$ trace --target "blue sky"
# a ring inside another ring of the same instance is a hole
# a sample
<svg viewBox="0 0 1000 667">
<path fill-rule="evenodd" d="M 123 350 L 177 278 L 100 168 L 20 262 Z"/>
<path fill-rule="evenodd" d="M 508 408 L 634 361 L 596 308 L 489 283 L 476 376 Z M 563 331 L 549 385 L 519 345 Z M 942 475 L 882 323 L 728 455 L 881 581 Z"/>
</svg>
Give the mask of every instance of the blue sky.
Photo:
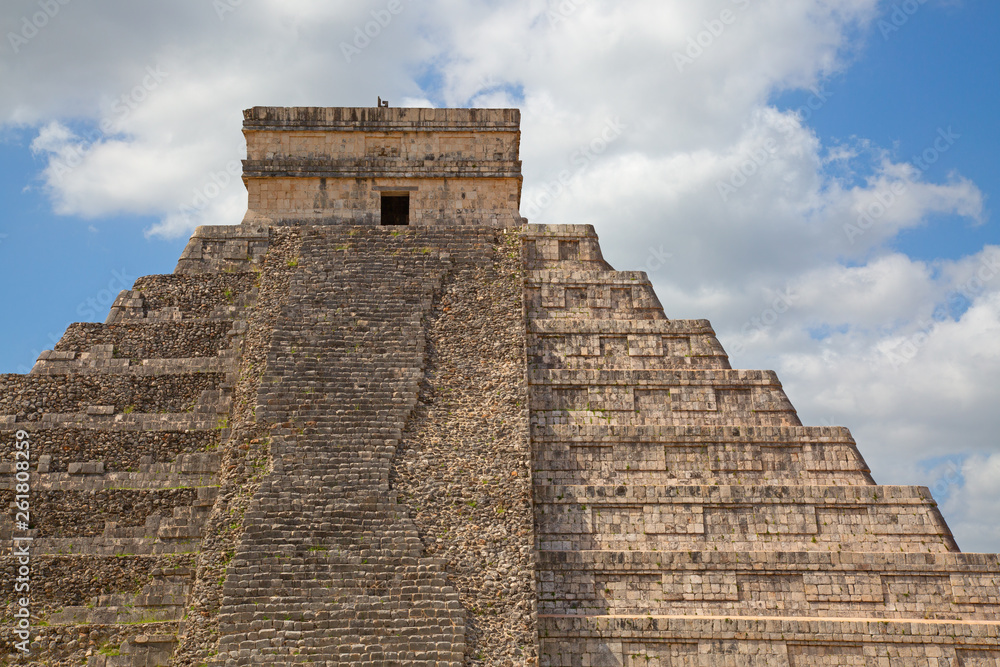
<svg viewBox="0 0 1000 667">
<path fill-rule="evenodd" d="M 1000 24 L 1000 3 L 980 2 L 925 4 L 896 30 L 892 20 L 892 4 L 883 4 L 881 18 L 863 31 L 844 59 L 845 69 L 820 83 L 829 99 L 808 121 L 828 146 L 864 138 L 892 151 L 900 161 L 922 152 L 936 138 L 938 128 L 953 128 L 962 138 L 927 171 L 928 178 L 943 180 L 953 169 L 973 180 L 986 196 L 988 211 L 1000 190 L 1000 173 L 995 164 L 1000 151 L 1000 88 L 989 83 L 1000 81 L 1000 48 L 994 31 Z M 12 287 L 1 296 L 4 312 L 20 314 L 20 326 L 3 332 L 4 345 L 0 349 L 0 372 L 23 372 L 65 327 L 93 308 L 81 305 L 107 291 L 117 272 L 133 276 L 172 271 L 186 239 L 145 236 L 153 218 L 127 215 L 89 219 L 74 215 L 55 215 L 41 175 L 47 160 L 31 152 L 31 142 L 37 135 L 37 125 L 5 128 L 0 145 L 0 185 L 5 213 L 0 229 L 1 280 Z M 931 215 L 925 225 L 902 233 L 893 246 L 912 257 L 927 260 L 942 258 L 957 259 L 990 244 L 1000 244 L 1000 232 L 992 214 L 981 226 L 954 215 Z M 427 97 L 443 105 L 441 68 L 428 64 L 416 82 Z M 772 99 L 777 108 L 798 109 L 814 93 L 799 89 L 777 93 Z M 28 256 L 31 262 L 30 280 L 24 280 L 20 264 Z M 523 98 L 521 87 L 508 85 L 513 100 Z M 70 124 L 89 120 L 61 114 L 57 117 Z"/>
<path fill-rule="evenodd" d="M 1000 112 L 1000 51 L 995 32 L 1000 23 L 1000 3 L 982 1 L 947 4 L 926 3 L 898 28 L 893 21 L 893 3 L 885 5 L 880 20 L 870 27 L 856 52 L 855 61 L 842 73 L 831 77 L 823 86 L 830 100 L 810 118 L 810 124 L 828 144 L 864 137 L 892 150 L 899 159 L 906 160 L 930 147 L 940 128 L 953 128 L 962 138 L 925 173 L 929 178 L 943 180 L 954 169 L 973 180 L 987 196 L 988 210 L 1000 189 L 1000 177 L 996 157 L 1000 152 L 1000 131 L 996 128 Z M 904 233 L 894 246 L 912 257 L 930 260 L 943 257 L 955 259 L 980 249 L 984 244 L 1000 242 L 1000 232 L 991 215 L 987 224 L 978 227 L 951 216 L 935 216 L 926 226 Z M 793 90 L 777 98 L 775 103 L 796 108 L 804 103 L 809 93 Z"/>
<path fill-rule="evenodd" d="M 533 222 L 594 224 L 615 267 L 648 271 L 670 318 L 710 318 L 738 368 L 775 368 L 805 423 L 848 425 L 880 482 L 933 487 L 963 548 L 1000 551 L 1000 414 L 1000 281 L 991 269 L 1000 259 L 1000 230 L 997 225 L 1000 82 L 1000 3 L 983 0 L 717 0 L 532 0 L 404 3 L 404 9 L 348 59 L 343 52 L 387 2 L 218 1 L 68 3 L 15 54 L 8 37 L 39 9 L 36 0 L 9 0 L 0 14 L 0 193 L 0 276 L 6 326 L 0 329 L 0 372 L 26 371 L 73 320 L 103 320 L 114 294 L 140 275 L 171 272 L 195 224 L 238 224 L 246 208 L 245 189 L 226 173 L 242 156 L 241 109 L 256 105 L 373 106 L 378 95 L 395 105 L 516 106 L 522 108 L 523 212 L 531 204 Z M 859 237 L 847 229 L 893 188 L 902 193 Z M 623 130 L 580 169 L 573 158 L 610 124 Z M 950 130 L 957 137 L 927 170 L 907 163 Z M 699 38 L 707 45 L 688 67 L 676 68 L 676 57 Z M 737 18 L 718 35 L 705 34 L 706 26 L 729 10 Z M 545 190 L 568 168 L 573 182 L 548 200 Z M 795 114 L 818 90 L 825 99 L 807 118 Z M 896 6 L 916 9 L 903 23 L 890 31 Z M 728 193 L 724 188 L 748 166 L 753 173 Z M 59 165 L 78 156 L 81 164 L 59 178 Z M 199 200 L 191 216 L 179 212 Z"/>
<path fill-rule="evenodd" d="M 29 371 L 40 351 L 52 348 L 68 324 L 77 321 L 104 321 L 112 299 L 141 275 L 172 272 L 185 243 L 184 239 L 145 238 L 144 230 L 152 221 L 141 217 L 125 216 L 90 220 L 55 214 L 38 176 L 45 163 L 31 154 L 30 145 L 33 135 L 27 129 L 7 132 L 0 149 L 0 191 L 4 205 L 4 219 L 0 226 L 0 271 L 0 281 L 8 287 L 0 293 L 0 308 L 11 317 L 2 333 L 4 343 L 0 349 L 0 372 L 21 373 Z"/>
</svg>

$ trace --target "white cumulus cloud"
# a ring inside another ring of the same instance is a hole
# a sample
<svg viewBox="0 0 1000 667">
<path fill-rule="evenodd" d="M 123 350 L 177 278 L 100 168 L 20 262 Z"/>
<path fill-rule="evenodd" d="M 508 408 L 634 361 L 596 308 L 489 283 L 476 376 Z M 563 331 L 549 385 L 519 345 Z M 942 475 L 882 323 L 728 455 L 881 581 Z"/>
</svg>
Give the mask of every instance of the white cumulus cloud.
<svg viewBox="0 0 1000 667">
<path fill-rule="evenodd" d="M 1000 249 L 991 247 L 957 261 L 916 260 L 891 248 L 898 235 L 942 214 L 974 226 L 987 220 L 983 192 L 959 171 L 935 181 L 926 168 L 862 137 L 825 144 L 808 121 L 830 101 L 829 79 L 864 57 L 860 38 L 879 16 L 878 0 L 510 0 L 403 0 L 392 13 L 387 2 L 179 0 L 164 3 L 70 2 L 21 48 L 0 54 L 0 118 L 5 125 L 33 129 L 32 150 L 47 163 L 39 175 L 57 213 L 88 220 L 121 214 L 155 216 L 151 236 L 181 237 L 200 224 L 238 223 L 247 207 L 237 163 L 244 155 L 240 110 L 257 105 L 374 106 L 377 96 L 407 106 L 461 105 L 518 106 L 523 110 L 524 211 L 534 222 L 595 224 L 614 265 L 649 271 L 669 317 L 710 317 L 739 367 L 775 367 L 807 423 L 842 423 L 851 427 L 880 482 L 937 484 L 945 474 L 946 511 L 961 545 L 1000 551 L 997 516 L 998 416 L 1000 357 Z M 0 35 L 17 31 L 38 6 L 31 0 L 9 0 L 0 11 Z M 965 139 L 946 128 L 929 127 L 925 155 L 942 155 Z M 800 110 L 779 109 L 771 102 L 778 93 L 806 90 L 807 104 Z M 963 462 L 960 475 L 942 473 L 942 458 Z"/>
</svg>

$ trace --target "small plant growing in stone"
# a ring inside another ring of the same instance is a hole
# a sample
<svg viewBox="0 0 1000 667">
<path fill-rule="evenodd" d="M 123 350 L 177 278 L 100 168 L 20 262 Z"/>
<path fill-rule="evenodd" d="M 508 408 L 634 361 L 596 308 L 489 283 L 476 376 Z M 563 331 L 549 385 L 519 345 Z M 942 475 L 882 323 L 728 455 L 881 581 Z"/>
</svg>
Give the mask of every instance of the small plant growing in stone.
<svg viewBox="0 0 1000 667">
<path fill-rule="evenodd" d="M 98 650 L 99 654 L 110 657 L 115 657 L 120 655 L 120 648 L 114 647 L 110 644 L 106 644 Z"/>
</svg>

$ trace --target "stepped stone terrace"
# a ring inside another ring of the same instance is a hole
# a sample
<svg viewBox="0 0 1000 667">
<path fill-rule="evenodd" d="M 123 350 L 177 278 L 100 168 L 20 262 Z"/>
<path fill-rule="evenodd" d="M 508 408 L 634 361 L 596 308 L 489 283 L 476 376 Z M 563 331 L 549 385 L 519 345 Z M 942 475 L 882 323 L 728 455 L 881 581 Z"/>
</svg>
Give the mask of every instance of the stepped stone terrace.
<svg viewBox="0 0 1000 667">
<path fill-rule="evenodd" d="M 519 112 L 515 110 L 257 108 L 246 111 L 248 211 L 242 225 L 199 227 L 171 275 L 146 276 L 118 297 L 103 324 L 74 324 L 27 376 L 0 376 L 0 430 L 5 443 L 3 492 L 13 506 L 16 436 L 31 441 L 31 523 L 27 531 L 0 517 L 0 538 L 31 537 L 31 653 L 16 650 L 15 556 L 1 555 L 6 606 L 0 634 L 5 664 L 107 667 L 297 665 L 537 665 L 551 667 L 1000 667 L 1000 556 L 961 553 L 927 488 L 877 485 L 848 429 L 803 425 L 774 372 L 736 369 L 707 320 L 670 320 L 645 273 L 612 269 L 591 226 L 530 224 L 520 216 Z"/>
</svg>

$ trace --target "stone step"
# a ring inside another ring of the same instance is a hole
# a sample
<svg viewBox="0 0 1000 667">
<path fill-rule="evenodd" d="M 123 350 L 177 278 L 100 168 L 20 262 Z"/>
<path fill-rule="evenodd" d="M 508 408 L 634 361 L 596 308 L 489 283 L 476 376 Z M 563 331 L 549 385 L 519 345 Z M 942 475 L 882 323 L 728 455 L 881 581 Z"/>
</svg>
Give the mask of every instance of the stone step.
<svg viewBox="0 0 1000 667">
<path fill-rule="evenodd" d="M 86 374 L 101 375 L 114 374 L 153 377 L 167 375 L 182 375 L 196 373 L 232 373 L 235 369 L 235 356 L 234 351 L 211 358 L 169 359 L 147 359 L 143 360 L 129 359 L 96 359 L 85 354 L 76 359 L 65 360 L 63 355 L 76 355 L 76 353 L 61 353 L 43 352 L 30 372 L 31 376 L 63 376 L 73 374 Z"/>
<path fill-rule="evenodd" d="M 172 459 L 182 452 L 195 451 L 208 447 L 215 441 L 209 434 L 184 432 L 132 432 L 124 430 L 104 430 L 69 428 L 45 428 L 34 425 L 26 425 L 25 430 L 31 434 L 33 462 L 37 464 L 39 473 L 67 473 L 70 464 L 87 461 L 104 461 L 106 471 L 125 471 L 138 468 L 142 456 L 156 457 L 160 459 Z M 15 432 L 12 428 L 2 428 L 0 432 L 0 440 L 13 441 Z"/>
<path fill-rule="evenodd" d="M 90 599 L 90 603 L 83 609 L 98 609 L 112 607 L 137 607 L 142 608 L 183 606 L 187 596 L 190 592 L 193 574 L 190 569 L 177 569 L 167 574 L 154 574 L 154 578 L 144 585 L 138 594 L 132 593 L 125 593 L 103 594 Z"/>
<path fill-rule="evenodd" d="M 197 452 L 193 453 L 181 454 L 175 461 L 168 463 L 153 463 L 149 460 L 143 460 L 139 469 L 140 473 L 161 475 L 162 474 L 218 474 L 221 464 L 221 454 L 217 452 Z"/>
<path fill-rule="evenodd" d="M 112 654 L 108 653 L 93 655 L 87 658 L 87 667 L 162 667 L 169 664 L 178 641 L 176 630 L 176 624 L 169 628 L 162 628 L 149 624 L 145 624 L 144 630 L 149 631 L 165 629 L 174 630 L 169 634 L 139 634 L 124 642 L 119 649 Z"/>
<path fill-rule="evenodd" d="M 256 274 L 252 272 L 240 273 L 209 273 L 198 275 L 152 275 L 138 278 L 132 290 L 122 291 L 112 306 L 106 324 L 129 322 L 172 322 L 188 320 L 204 320 L 233 319 L 256 298 Z"/>
<path fill-rule="evenodd" d="M 182 488 L 207 487 L 217 484 L 218 467 L 214 472 L 201 474 L 157 473 L 111 473 L 87 475 L 59 473 L 40 474 L 33 477 L 33 489 L 40 491 L 60 491 L 69 492 L 119 490 L 146 490 L 151 491 Z M 13 478 L 0 477 L 0 491 L 12 491 L 17 483 Z"/>
<path fill-rule="evenodd" d="M 836 427 L 669 427 L 643 426 L 639 427 L 594 425 L 576 426 L 559 424 L 535 429 L 534 442 L 545 443 L 535 453 L 534 468 L 536 481 L 553 484 L 668 484 L 691 485 L 747 483 L 757 485 L 805 484 L 846 486 L 874 484 L 869 469 L 847 429 Z"/>
<path fill-rule="evenodd" d="M 33 543 L 31 558 L 32 580 L 44 582 L 31 590 L 32 610 L 34 617 L 50 625 L 63 624 L 111 624 L 141 622 L 141 616 L 121 617 L 122 614 L 153 611 L 165 607 L 183 607 L 194 577 L 194 558 L 190 556 L 128 556 L 50 555 L 39 553 Z M 13 556 L 0 557 L 0 566 L 11 573 L 17 570 L 17 559 Z M 155 617 L 160 620 L 179 620 L 178 609 L 170 609 L 168 615 Z M 118 608 L 111 617 L 106 613 L 109 606 Z"/>
<path fill-rule="evenodd" d="M 209 410 L 173 413 L 116 412 L 115 406 L 88 406 L 83 412 L 69 413 L 43 413 L 38 420 L 29 421 L 15 414 L 0 414 L 0 428 L 8 429 L 15 427 L 31 431 L 40 430 L 68 430 L 121 433 L 132 433 L 151 432 L 155 433 L 198 432 L 208 432 L 219 440 L 226 439 L 228 431 L 224 427 L 228 418 L 230 397 L 224 395 L 223 400 L 214 405 L 215 413 Z M 217 398 L 218 394 L 205 395 L 205 400 Z"/>
<path fill-rule="evenodd" d="M 257 397 L 257 417 L 282 425 L 273 434 L 277 461 L 246 512 L 240 546 L 228 569 L 220 618 L 219 664 L 294 663 L 293 649 L 318 662 L 390 664 L 461 663 L 466 624 L 458 592 L 450 586 L 444 566 L 423 557 L 424 545 L 409 512 L 389 486 L 396 446 L 416 403 L 427 355 L 427 320 L 448 311 L 435 309 L 435 293 L 458 263 L 457 254 L 476 251 L 484 264 L 495 261 L 494 233 L 482 236 L 455 230 L 423 231 L 304 227 L 301 257 L 282 318 L 273 331 L 268 369 Z M 476 238 L 489 241 L 475 251 Z"/>
<path fill-rule="evenodd" d="M 1000 576 L 1000 554 L 951 552 L 947 553 L 829 552 L 750 551 L 744 552 L 688 551 L 596 550 L 562 551 L 540 550 L 537 557 L 539 571 L 581 571 L 631 573 L 672 570 L 694 574 L 712 569 L 740 572 L 771 571 L 830 573 L 869 572 L 879 574 L 934 574 L 945 572 L 961 575 L 976 574 Z M 990 599 L 1000 600 L 1000 589 L 990 592 Z"/>
<path fill-rule="evenodd" d="M 707 321 L 647 320 L 557 319 L 531 320 L 527 341 L 529 367 L 536 369 L 630 369 L 635 370 L 676 368 L 680 369 L 701 368 L 729 369 L 729 359 Z M 600 322 L 612 326 L 594 326 Z"/>
<path fill-rule="evenodd" d="M 548 270 L 525 272 L 524 301 L 528 320 L 565 318 L 573 319 L 666 320 L 663 309 L 645 273 L 641 272 L 607 271 L 569 271 Z"/>
<path fill-rule="evenodd" d="M 577 552 L 541 551 L 538 558 L 539 614 L 621 615 L 660 615 L 859 616 L 883 618 L 919 618 L 964 620 L 993 620 L 1000 614 L 1000 556 L 979 554 L 928 553 L 718 552 L 585 551 Z"/>
<path fill-rule="evenodd" d="M 591 286 L 646 287 L 652 287 L 646 272 L 640 271 L 554 269 L 530 270 L 524 273 L 525 288 L 561 288 Z"/>
<path fill-rule="evenodd" d="M 201 527 L 218 493 L 218 487 L 168 487 L 155 489 L 125 489 L 121 488 L 56 490 L 39 489 L 33 492 L 31 508 L 31 522 L 39 538 L 59 538 L 70 539 L 102 536 L 126 538 L 186 538 L 199 536 Z M 14 516 L 0 517 L 0 536 L 7 540 L 12 533 Z M 13 491 L 9 490 L 2 494 L 12 501 L 14 497 Z"/>
<path fill-rule="evenodd" d="M 659 484 L 678 485 L 751 484 L 756 485 L 815 485 L 846 486 L 875 484 L 866 465 L 853 444 L 813 444 L 739 443 L 703 441 L 694 443 L 595 442 L 550 443 L 536 454 L 533 470 L 537 482 L 558 485 L 655 485 Z"/>
<path fill-rule="evenodd" d="M 574 239 L 581 238 L 597 238 L 595 226 L 587 224 L 542 224 L 530 223 L 524 225 L 521 231 L 522 238 L 529 239 L 560 238 Z"/>
<path fill-rule="evenodd" d="M 690 320 L 671 319 L 663 320 L 593 319 L 536 319 L 526 321 L 528 334 L 544 337 L 574 335 L 621 336 L 649 336 L 690 337 L 699 336 L 714 337 L 716 334 L 709 320 L 702 319 Z"/>
<path fill-rule="evenodd" d="M 33 624 L 32 637 L 31 664 L 43 665 L 83 665 L 105 667 L 137 667 L 166 665 L 176 643 L 180 625 L 177 621 L 142 624 L 65 626 L 61 625 L 37 626 Z M 4 633 L 4 640 L 9 641 L 14 637 L 13 633 Z"/>
<path fill-rule="evenodd" d="M 178 604 L 170 605 L 159 605 L 154 608 L 135 606 L 66 607 L 63 611 L 49 616 L 47 622 L 52 625 L 119 625 L 179 621 L 183 619 L 185 598 L 181 598 Z"/>
<path fill-rule="evenodd" d="M 240 224 L 223 226 L 200 226 L 195 230 L 180 258 L 174 274 L 193 275 L 208 273 L 245 272 L 262 263 L 270 244 L 269 230 L 264 226 Z"/>
<path fill-rule="evenodd" d="M 801 424 L 776 375 L 770 371 L 700 370 L 534 370 L 529 371 L 529 380 L 533 426 L 603 424 L 610 426 L 635 425 L 720 425 L 797 426 Z"/>
<path fill-rule="evenodd" d="M 151 607 L 184 605 L 186 597 L 190 592 L 191 586 L 189 581 L 168 581 L 161 579 L 148 583 L 134 600 L 137 607 Z"/>
<path fill-rule="evenodd" d="M 617 443 L 621 442 L 698 444 L 703 443 L 728 444 L 796 444 L 800 445 L 845 444 L 855 445 L 855 441 L 847 428 L 838 426 L 749 426 L 729 425 L 725 426 L 703 425 L 672 426 L 668 425 L 610 425 L 603 424 L 581 425 L 554 424 L 539 428 L 531 434 L 533 441 L 548 443 Z"/>
<path fill-rule="evenodd" d="M 38 421 L 42 415 L 79 412 L 97 416 L 105 416 L 128 412 L 185 412 L 221 399 L 220 393 L 227 384 L 227 378 L 222 374 L 194 373 L 192 374 L 146 377 L 127 375 L 99 375 L 38 376 L 0 375 L 0 414 L 25 414 L 28 421 Z"/>
<path fill-rule="evenodd" d="M 196 553 L 200 547 L 200 539 L 193 538 L 164 540 L 153 537 L 111 537 L 100 536 L 96 537 L 50 538 L 36 538 L 31 545 L 32 555 L 64 556 L 81 555 L 99 557 L 145 556 L 175 555 Z"/>
<path fill-rule="evenodd" d="M 761 386 L 782 386 L 773 370 L 692 370 L 688 371 L 570 370 L 532 369 L 529 373 L 529 381 L 532 385 L 581 386 L 630 386 L 645 387 L 674 386 L 723 386 L 738 387 Z"/>
<path fill-rule="evenodd" d="M 637 615 L 566 617 L 539 615 L 540 664 L 552 667 L 594 665 L 695 667 L 705 665 L 717 667 L 950 667 L 957 665 L 972 667 L 997 667 L 1000 663 L 1000 622 L 970 621 L 887 620 L 868 618 L 826 618 L 711 616 L 700 617 Z"/>
<path fill-rule="evenodd" d="M 212 321 L 182 322 L 148 322 L 113 324 L 76 323 L 70 325 L 53 350 L 57 353 L 77 353 L 82 358 L 86 355 L 100 359 L 110 350 L 112 359 L 180 359 L 218 356 L 222 350 L 232 345 L 233 338 L 245 330 L 245 324 L 226 321 Z"/>
<path fill-rule="evenodd" d="M 612 269 L 604 260 L 595 230 L 591 225 L 542 225 L 530 224 L 525 226 L 523 233 L 524 261 L 528 269 L 538 269 L 568 267 L 574 267 L 598 269 Z"/>
<path fill-rule="evenodd" d="M 550 550 L 706 550 L 747 551 L 768 548 L 785 551 L 902 551 L 935 553 L 959 550 L 927 488 L 888 486 L 844 487 L 804 486 L 768 487 L 736 486 L 552 486 L 536 484 L 534 491 L 539 548 Z"/>
</svg>

